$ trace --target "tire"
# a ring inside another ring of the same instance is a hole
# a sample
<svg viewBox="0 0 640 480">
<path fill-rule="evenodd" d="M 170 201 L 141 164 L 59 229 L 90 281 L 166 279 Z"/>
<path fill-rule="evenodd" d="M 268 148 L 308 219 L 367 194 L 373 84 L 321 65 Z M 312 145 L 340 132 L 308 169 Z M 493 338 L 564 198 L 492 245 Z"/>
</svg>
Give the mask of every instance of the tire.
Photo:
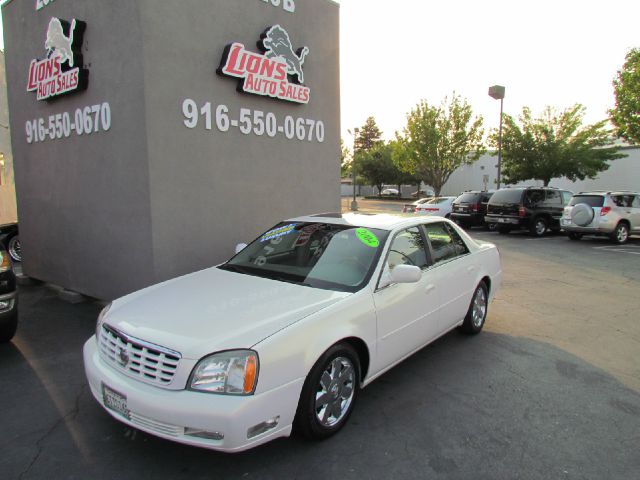
<svg viewBox="0 0 640 480">
<path fill-rule="evenodd" d="M 496 231 L 498 226 L 497 223 L 487 223 L 486 226 L 489 231 Z"/>
<path fill-rule="evenodd" d="M 511 230 L 511 227 L 502 225 L 498 225 L 497 228 L 498 232 L 501 234 L 509 234 Z"/>
<path fill-rule="evenodd" d="M 354 407 L 358 393 L 360 377 L 360 365 L 359 358 L 355 350 L 349 344 L 335 344 L 323 354 L 313 367 L 307 377 L 303 386 L 294 422 L 294 430 L 310 439 L 318 440 L 330 437 L 339 431 L 346 423 Z M 329 402 L 323 404 L 323 399 Z"/>
<path fill-rule="evenodd" d="M 629 228 L 627 224 L 620 222 L 616 227 L 614 231 L 611 235 L 610 238 L 614 243 L 619 244 L 623 244 L 627 242 L 629 235 Z"/>
<path fill-rule="evenodd" d="M 467 314 L 461 327 L 462 332 L 473 335 L 479 333 L 483 328 L 486 318 L 488 310 L 488 290 L 484 281 L 481 281 L 474 292 Z"/>
<path fill-rule="evenodd" d="M 538 237 L 543 237 L 546 232 L 548 228 L 548 224 L 547 220 L 543 217 L 535 217 L 530 225 L 529 231 L 531 235 Z"/>
<path fill-rule="evenodd" d="M 20 241 L 18 235 L 13 235 L 7 243 L 7 250 L 12 260 L 16 262 L 21 262 L 22 258 L 21 253 L 21 246 Z"/>
<path fill-rule="evenodd" d="M 569 232 L 568 234 L 568 238 L 571 240 L 577 241 L 581 240 L 582 236 L 582 234 L 574 232 Z"/>
<path fill-rule="evenodd" d="M 17 328 L 18 321 L 17 308 L 8 322 L 5 322 L 0 325 L 0 343 L 5 343 L 10 341 L 14 336 L 16 332 Z"/>
<path fill-rule="evenodd" d="M 450 215 L 451 216 L 449 212 L 448 214 L 446 214 L 444 218 L 449 219 L 450 219 Z"/>
</svg>

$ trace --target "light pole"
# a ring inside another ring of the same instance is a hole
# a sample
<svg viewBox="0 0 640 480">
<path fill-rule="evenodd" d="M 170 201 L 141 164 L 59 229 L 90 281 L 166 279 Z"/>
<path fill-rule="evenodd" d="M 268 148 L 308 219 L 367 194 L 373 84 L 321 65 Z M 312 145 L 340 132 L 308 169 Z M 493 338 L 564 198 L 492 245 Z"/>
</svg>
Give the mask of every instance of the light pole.
<svg viewBox="0 0 640 480">
<path fill-rule="evenodd" d="M 505 86 L 494 85 L 489 88 L 488 94 L 493 98 L 500 101 L 500 120 L 499 127 L 498 150 L 498 159 L 497 182 L 497 189 L 500 189 L 501 183 L 501 164 L 502 136 L 503 114 L 503 101 L 505 94 Z"/>
<path fill-rule="evenodd" d="M 351 211 L 357 211 L 358 207 L 356 199 L 356 177 L 355 160 L 355 156 L 356 152 L 355 149 L 357 136 L 359 132 L 359 128 L 355 127 L 353 132 L 348 128 L 348 133 L 354 137 L 353 147 L 352 168 L 352 175 L 353 195 L 353 199 L 351 205 Z"/>
</svg>

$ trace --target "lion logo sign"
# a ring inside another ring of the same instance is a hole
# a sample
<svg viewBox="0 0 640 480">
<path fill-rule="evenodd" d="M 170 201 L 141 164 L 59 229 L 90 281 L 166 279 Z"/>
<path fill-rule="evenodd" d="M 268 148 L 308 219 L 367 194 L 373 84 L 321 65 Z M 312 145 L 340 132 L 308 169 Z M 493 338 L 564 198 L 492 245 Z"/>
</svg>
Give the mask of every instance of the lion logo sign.
<svg viewBox="0 0 640 480">
<path fill-rule="evenodd" d="M 266 57 L 272 59 L 279 58 L 285 61 L 287 65 L 287 73 L 290 75 L 297 75 L 297 79 L 300 84 L 304 83 L 304 74 L 302 68 L 306 56 L 309 52 L 308 46 L 301 48 L 294 52 L 290 38 L 287 32 L 279 25 L 274 25 L 267 30 L 263 35 L 262 42 Z"/>
</svg>

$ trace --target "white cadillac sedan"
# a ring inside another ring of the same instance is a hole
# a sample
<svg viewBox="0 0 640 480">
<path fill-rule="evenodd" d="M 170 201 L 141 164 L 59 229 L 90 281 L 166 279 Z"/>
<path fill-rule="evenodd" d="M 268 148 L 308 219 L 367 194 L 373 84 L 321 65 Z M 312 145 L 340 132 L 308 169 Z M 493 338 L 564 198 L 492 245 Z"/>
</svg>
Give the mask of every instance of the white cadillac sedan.
<svg viewBox="0 0 640 480">
<path fill-rule="evenodd" d="M 419 349 L 456 327 L 472 335 L 483 329 L 489 303 L 501 283 L 501 261 L 495 245 L 476 241 L 447 219 L 429 217 L 350 214 L 325 214 L 291 219 L 272 227 L 224 264 L 158 284 L 114 301 L 99 314 L 95 334 L 84 345 L 84 361 L 87 378 L 94 397 L 113 417 L 133 427 L 169 440 L 229 452 L 241 451 L 291 433 L 293 429 L 311 438 L 327 438 L 343 427 L 355 405 L 359 390 Z"/>
</svg>

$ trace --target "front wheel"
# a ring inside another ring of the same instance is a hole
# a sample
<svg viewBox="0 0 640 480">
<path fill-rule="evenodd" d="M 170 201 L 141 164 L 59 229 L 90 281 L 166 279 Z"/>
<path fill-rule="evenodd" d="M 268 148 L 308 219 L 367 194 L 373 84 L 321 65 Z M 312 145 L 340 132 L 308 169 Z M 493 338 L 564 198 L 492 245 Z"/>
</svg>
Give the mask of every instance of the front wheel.
<svg viewBox="0 0 640 480">
<path fill-rule="evenodd" d="M 623 244 L 627 242 L 629 235 L 629 230 L 628 226 L 624 223 L 619 223 L 614 231 L 611 236 L 611 240 L 618 244 Z"/>
<path fill-rule="evenodd" d="M 461 327 L 461 329 L 464 333 L 471 334 L 478 334 L 482 329 L 486 319 L 488 308 L 488 290 L 486 285 L 483 280 L 477 287 L 475 291 L 470 305 L 467 314 Z"/>
<path fill-rule="evenodd" d="M 347 344 L 336 344 L 327 350 L 314 365 L 306 379 L 302 390 L 294 423 L 294 428 L 305 436 L 312 439 L 321 439 L 326 438 L 338 432 L 345 424 L 354 407 L 357 396 L 360 374 L 360 364 L 358 356 L 353 347 Z"/>
<path fill-rule="evenodd" d="M 21 246 L 20 241 L 18 235 L 13 235 L 10 239 L 7 244 L 7 250 L 12 260 L 17 262 L 21 262 L 22 258 L 21 253 Z"/>
</svg>

